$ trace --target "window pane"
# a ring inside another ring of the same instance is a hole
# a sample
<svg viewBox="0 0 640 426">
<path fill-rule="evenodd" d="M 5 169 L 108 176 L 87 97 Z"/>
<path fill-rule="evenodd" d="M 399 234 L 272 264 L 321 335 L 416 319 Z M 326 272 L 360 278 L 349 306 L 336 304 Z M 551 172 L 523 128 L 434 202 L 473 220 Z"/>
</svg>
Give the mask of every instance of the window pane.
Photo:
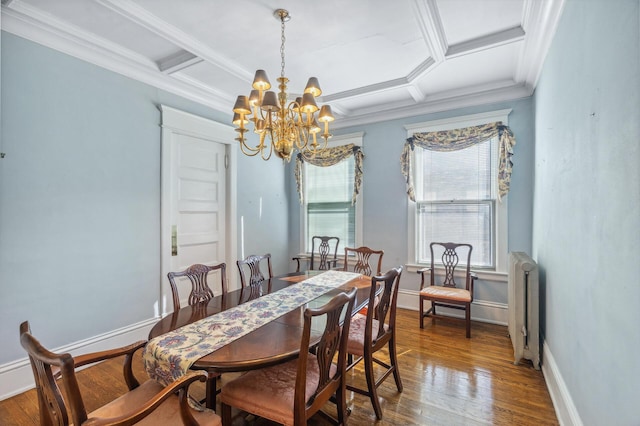
<svg viewBox="0 0 640 426">
<path fill-rule="evenodd" d="M 417 203 L 417 222 L 418 226 L 417 245 L 417 262 L 422 263 L 430 263 L 430 256 L 429 243 L 434 242 L 449 242 L 468 243 L 473 246 L 472 257 L 471 261 L 474 266 L 487 267 L 493 266 L 492 246 L 493 224 L 493 201 L 482 201 L 475 203 Z"/>
<path fill-rule="evenodd" d="M 307 220 L 306 239 L 306 249 L 309 253 L 311 249 L 311 237 L 316 236 L 336 236 L 340 238 L 338 253 L 342 252 L 345 246 L 355 246 L 355 206 L 351 205 L 354 177 L 354 156 L 350 157 L 333 166 L 321 167 L 305 164 L 305 196 Z"/>
<path fill-rule="evenodd" d="M 305 164 L 305 189 L 306 195 L 305 200 L 309 203 L 326 202 L 347 201 L 351 201 L 353 191 L 354 173 L 354 157 L 350 156 L 349 158 L 335 165 L 327 167 L 321 167 Z"/>
<path fill-rule="evenodd" d="M 439 152 L 420 149 L 415 149 L 417 175 L 416 184 L 416 199 L 426 201 L 461 200 L 487 199 L 492 198 L 491 151 L 491 145 L 490 140 L 462 150 L 447 152 Z"/>
<path fill-rule="evenodd" d="M 307 206 L 307 252 L 311 252 L 311 238 L 314 236 L 336 236 L 340 238 L 340 243 L 338 247 L 338 253 L 342 252 L 345 246 L 355 247 L 355 207 L 350 201 L 339 203 L 309 203 Z"/>
</svg>

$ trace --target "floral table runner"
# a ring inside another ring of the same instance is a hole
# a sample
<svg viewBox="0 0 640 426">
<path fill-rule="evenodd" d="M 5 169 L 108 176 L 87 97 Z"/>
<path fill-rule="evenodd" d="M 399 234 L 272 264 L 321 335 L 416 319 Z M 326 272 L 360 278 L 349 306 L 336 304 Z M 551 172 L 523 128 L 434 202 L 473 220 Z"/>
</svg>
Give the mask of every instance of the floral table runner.
<svg viewBox="0 0 640 426">
<path fill-rule="evenodd" d="M 193 363 L 202 357 L 247 334 L 275 319 L 324 294 L 334 288 L 338 287 L 361 275 L 349 272 L 331 270 L 309 278 L 278 291 L 203 319 L 152 339 L 147 344 L 143 352 L 143 360 L 145 369 L 151 378 L 165 385 L 185 375 Z"/>
</svg>

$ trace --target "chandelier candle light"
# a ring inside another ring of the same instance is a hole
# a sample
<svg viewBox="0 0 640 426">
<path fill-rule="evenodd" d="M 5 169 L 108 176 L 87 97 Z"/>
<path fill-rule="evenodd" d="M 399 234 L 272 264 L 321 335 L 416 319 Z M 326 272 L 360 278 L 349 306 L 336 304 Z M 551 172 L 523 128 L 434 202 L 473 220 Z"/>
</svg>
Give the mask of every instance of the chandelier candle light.
<svg viewBox="0 0 640 426">
<path fill-rule="evenodd" d="M 277 79 L 279 83 L 279 93 L 269 90 L 271 85 L 264 69 L 256 71 L 249 97 L 242 95 L 238 96 L 234 108 L 233 124 L 239 127 L 235 129 L 239 134 L 237 140 L 243 153 L 249 156 L 256 156 L 259 152 L 264 160 L 268 160 L 274 151 L 276 155 L 286 161 L 290 161 L 293 152 L 296 147 L 305 158 L 313 158 L 317 153 L 326 148 L 330 135 L 328 125 L 334 118 L 329 105 L 324 105 L 319 109 L 315 100 L 322 92 L 316 77 L 309 78 L 303 95 L 288 103 L 287 86 L 288 78 L 285 77 L 285 22 L 290 19 L 289 11 L 277 8 L 273 16 L 281 21 L 281 75 Z M 254 132 L 259 135 L 259 143 L 254 147 L 248 146 L 245 135 L 249 121 L 253 122 Z M 320 131 L 324 142 L 318 142 L 316 136 Z M 318 122 L 324 123 L 324 130 L 319 127 Z M 264 142 L 269 135 L 270 143 Z"/>
</svg>

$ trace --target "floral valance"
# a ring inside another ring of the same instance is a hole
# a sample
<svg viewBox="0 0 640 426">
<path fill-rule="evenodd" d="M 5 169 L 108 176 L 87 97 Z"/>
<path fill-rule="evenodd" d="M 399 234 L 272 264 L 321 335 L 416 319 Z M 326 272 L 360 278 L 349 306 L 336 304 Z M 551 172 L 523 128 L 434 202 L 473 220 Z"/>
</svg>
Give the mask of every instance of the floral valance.
<svg viewBox="0 0 640 426">
<path fill-rule="evenodd" d="M 407 193 L 410 200 L 415 201 L 412 172 L 411 167 L 414 147 L 435 151 L 446 152 L 461 150 L 495 137 L 499 138 L 498 192 L 499 201 L 507 194 L 509 190 L 512 167 L 511 157 L 513 153 L 513 148 L 516 142 L 513 134 L 509 127 L 498 122 L 482 125 L 443 131 L 416 133 L 406 140 L 401 157 L 401 169 L 407 183 Z"/>
<path fill-rule="evenodd" d="M 359 194 L 361 186 L 363 169 L 362 164 L 364 155 L 360 146 L 356 146 L 352 144 L 348 144 L 322 150 L 312 159 L 305 159 L 299 152 L 296 158 L 295 176 L 300 202 L 302 204 L 304 200 L 303 198 L 304 190 L 303 186 L 302 165 L 304 161 L 315 166 L 326 167 L 334 165 L 353 155 L 355 159 L 354 188 L 352 198 L 352 204 L 355 204 L 357 195 Z"/>
</svg>

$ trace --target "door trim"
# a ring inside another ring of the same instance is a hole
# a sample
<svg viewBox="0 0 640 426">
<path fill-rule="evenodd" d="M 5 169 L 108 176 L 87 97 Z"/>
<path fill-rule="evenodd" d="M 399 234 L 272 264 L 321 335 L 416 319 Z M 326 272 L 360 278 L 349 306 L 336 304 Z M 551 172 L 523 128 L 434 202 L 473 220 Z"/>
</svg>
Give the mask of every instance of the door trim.
<svg viewBox="0 0 640 426">
<path fill-rule="evenodd" d="M 237 276 L 232 272 L 236 269 L 231 267 L 235 262 L 237 251 L 237 150 L 234 144 L 235 131 L 232 127 L 189 113 L 164 105 L 160 104 L 161 118 L 161 225 L 160 233 L 161 237 L 160 252 L 161 264 L 159 294 L 159 300 L 156 309 L 156 316 L 164 316 L 173 310 L 171 290 L 166 276 L 168 272 L 171 259 L 171 231 L 170 214 L 171 168 L 172 143 L 174 135 L 186 135 L 225 144 L 228 161 L 226 171 L 226 227 L 225 261 L 227 265 L 227 277 L 228 287 L 231 291 L 237 287 Z"/>
</svg>

